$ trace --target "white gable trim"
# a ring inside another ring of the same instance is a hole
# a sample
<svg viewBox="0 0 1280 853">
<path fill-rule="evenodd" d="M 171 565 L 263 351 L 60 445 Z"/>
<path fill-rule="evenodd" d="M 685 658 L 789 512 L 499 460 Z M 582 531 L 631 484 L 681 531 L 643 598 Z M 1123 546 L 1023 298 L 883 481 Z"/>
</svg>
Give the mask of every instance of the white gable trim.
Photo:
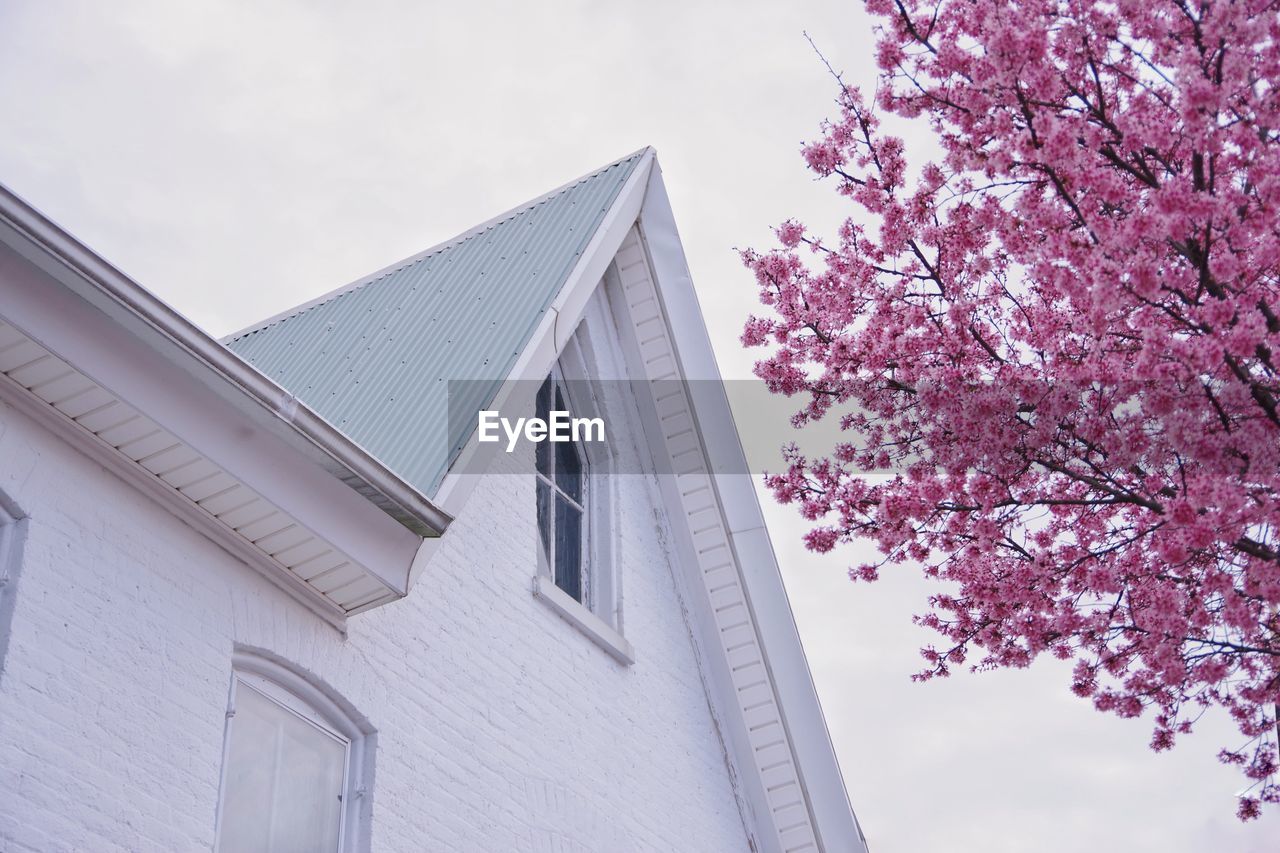
<svg viewBox="0 0 1280 853">
<path fill-rule="evenodd" d="M 704 556 L 719 543 L 707 541 L 723 534 L 742 594 L 742 612 L 751 622 L 761 652 L 761 672 L 769 681 L 779 716 L 775 728 L 767 718 L 765 699 L 744 700 L 753 691 L 740 676 L 751 664 L 743 659 L 749 637 L 731 641 L 732 627 L 718 616 L 732 609 L 735 590 L 712 578 L 715 568 L 708 559 L 704 579 L 717 621 L 724 661 L 730 663 L 741 719 L 729 719 L 747 727 L 758 783 L 765 790 L 768 816 L 779 845 L 763 848 L 790 851 L 814 849 L 831 853 L 866 853 L 866 843 L 851 808 L 750 476 L 723 472 L 749 472 L 726 396 L 714 383 L 707 383 L 690 403 L 700 450 L 700 470 L 690 469 L 694 479 L 705 477 L 724 525 L 723 533 L 699 532 L 696 552 Z M 640 220 L 640 233 L 670 340 L 678 377 L 688 380 L 720 378 L 659 168 L 654 168 Z M 790 799 L 781 749 L 787 746 L 805 808 L 803 816 Z M 713 387 L 721 393 L 702 393 Z M 761 736 L 769 730 L 777 737 Z M 700 440 L 713 434 L 715 441 Z M 695 502 L 686 509 L 699 510 Z"/>
</svg>

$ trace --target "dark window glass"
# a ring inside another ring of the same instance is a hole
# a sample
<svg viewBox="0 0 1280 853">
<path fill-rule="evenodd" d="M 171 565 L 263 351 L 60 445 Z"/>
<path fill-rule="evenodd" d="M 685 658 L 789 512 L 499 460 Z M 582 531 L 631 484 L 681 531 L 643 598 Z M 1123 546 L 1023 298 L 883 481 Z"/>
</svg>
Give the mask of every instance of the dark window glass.
<svg viewBox="0 0 1280 853">
<path fill-rule="evenodd" d="M 582 478 L 582 461 L 579 455 L 579 450 L 575 443 L 557 443 L 553 445 L 548 441 L 547 445 L 555 447 L 555 478 L 557 487 L 562 491 L 565 496 L 576 503 L 581 504 L 583 487 Z"/>
<path fill-rule="evenodd" d="M 585 460 L 577 443 L 544 441 L 536 443 L 537 496 L 537 512 L 541 543 L 555 584 L 574 599 L 585 603 L 586 591 L 583 581 L 583 560 L 585 526 L 584 505 Z M 552 378 L 548 378 L 539 389 L 536 404 L 536 416 L 549 421 L 552 409 L 558 411 L 569 411 L 562 389 Z"/>
<path fill-rule="evenodd" d="M 550 402 L 553 384 L 552 379 L 548 378 L 539 389 L 536 400 L 536 416 L 545 422 L 549 418 Z M 535 443 L 536 467 L 537 471 L 546 477 L 551 478 L 551 443 L 543 441 Z"/>
<path fill-rule="evenodd" d="M 582 511 L 560 498 L 557 502 L 556 533 L 556 547 L 555 584 L 578 601 L 583 601 L 581 563 L 582 539 Z"/>
<path fill-rule="evenodd" d="M 539 476 L 536 483 L 537 493 L 537 513 L 540 539 L 545 559 L 548 561 L 548 565 L 554 565 L 551 538 L 548 533 L 551 529 L 553 512 L 553 499 L 550 485 Z"/>
</svg>

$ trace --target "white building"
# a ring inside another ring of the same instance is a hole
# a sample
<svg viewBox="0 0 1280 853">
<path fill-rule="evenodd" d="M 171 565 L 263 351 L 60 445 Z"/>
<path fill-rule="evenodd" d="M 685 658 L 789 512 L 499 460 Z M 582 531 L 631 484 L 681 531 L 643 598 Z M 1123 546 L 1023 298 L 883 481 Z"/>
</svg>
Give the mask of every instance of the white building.
<svg viewBox="0 0 1280 853">
<path fill-rule="evenodd" d="M 0 193 L 0 846 L 5 851 L 605 851 L 863 851 L 724 395 L 705 392 L 715 366 L 654 154 L 648 148 L 394 267 L 219 343 L 6 191 Z M 559 462 L 558 476 L 534 474 L 533 452 L 476 442 L 477 409 L 532 412 L 527 393 L 551 376 L 570 411 L 599 415 L 610 429 L 608 458 L 587 443 L 543 445 Z M 665 394 L 608 395 L 606 379 L 667 379 Z"/>
</svg>

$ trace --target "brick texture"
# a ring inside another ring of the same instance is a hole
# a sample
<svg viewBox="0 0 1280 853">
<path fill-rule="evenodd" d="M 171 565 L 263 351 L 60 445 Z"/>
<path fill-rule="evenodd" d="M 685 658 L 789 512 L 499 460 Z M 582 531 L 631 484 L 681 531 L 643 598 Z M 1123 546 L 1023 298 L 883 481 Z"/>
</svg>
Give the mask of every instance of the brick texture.
<svg viewBox="0 0 1280 853">
<path fill-rule="evenodd" d="M 0 487 L 30 518 L 8 650 L 0 676 L 0 850 L 16 852 L 205 851 L 212 847 L 232 653 L 237 644 L 275 653 L 349 701 L 377 730 L 371 845 L 372 851 L 556 851 L 743 851 L 748 844 L 676 588 L 663 518 L 652 482 L 640 475 L 616 477 L 616 557 L 623 576 L 625 634 L 636 650 L 637 664 L 624 668 L 531 594 L 536 537 L 532 479 L 508 474 L 483 478 L 408 599 L 350 619 L 345 637 L 214 544 L 16 411 L 0 403 Z"/>
</svg>

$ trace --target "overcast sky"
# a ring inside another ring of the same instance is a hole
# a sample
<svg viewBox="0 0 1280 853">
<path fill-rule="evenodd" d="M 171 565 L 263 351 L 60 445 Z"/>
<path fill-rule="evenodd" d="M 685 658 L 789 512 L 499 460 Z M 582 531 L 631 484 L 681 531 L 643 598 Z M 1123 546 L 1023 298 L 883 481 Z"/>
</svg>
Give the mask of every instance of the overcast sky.
<svg viewBox="0 0 1280 853">
<path fill-rule="evenodd" d="M 0 2 L 0 180 L 212 333 L 222 335 L 405 257 L 644 145 L 655 145 L 723 374 L 745 378 L 757 353 L 743 351 L 736 339 L 756 293 L 732 248 L 769 244 L 770 226 L 792 215 L 819 227 L 847 215 L 839 197 L 805 171 L 797 150 L 832 109 L 833 85 L 801 33 L 807 30 L 849 81 L 870 80 L 870 25 L 856 2 L 450 3 L 410 2 Z M 1067 669 L 1056 664 L 919 685 L 908 681 L 927 636 L 909 624 L 930 588 L 906 569 L 872 586 L 854 586 L 843 574 L 856 552 L 814 557 L 797 545 L 804 528 L 791 511 L 765 502 L 765 511 L 852 800 L 874 853 L 1074 853 L 1078 851 L 1189 853 L 1275 850 L 1280 820 L 1243 827 L 1232 816 L 1240 777 L 1213 758 L 1220 746 L 1237 743 L 1228 724 L 1214 719 L 1169 755 L 1148 751 L 1149 724 L 1101 716 L 1069 693 Z"/>
</svg>

